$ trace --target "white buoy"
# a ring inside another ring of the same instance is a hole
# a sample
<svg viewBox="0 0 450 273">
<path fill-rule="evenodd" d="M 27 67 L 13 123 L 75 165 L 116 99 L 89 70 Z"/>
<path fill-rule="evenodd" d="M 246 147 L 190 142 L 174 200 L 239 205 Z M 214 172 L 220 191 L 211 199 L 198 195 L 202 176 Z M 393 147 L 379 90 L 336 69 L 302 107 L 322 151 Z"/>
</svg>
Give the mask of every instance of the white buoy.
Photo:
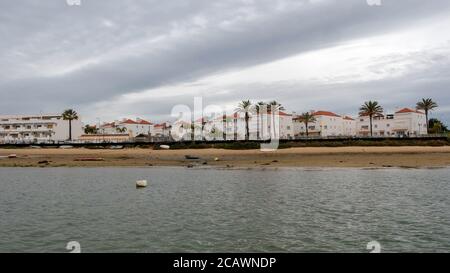
<svg viewBox="0 0 450 273">
<path fill-rule="evenodd" d="M 160 145 L 160 148 L 163 149 L 170 149 L 170 146 L 168 145 Z"/>
<path fill-rule="evenodd" d="M 142 188 L 147 187 L 148 183 L 147 184 L 147 180 L 139 180 L 137 181 L 136 182 L 136 187 L 138 188 Z"/>
</svg>

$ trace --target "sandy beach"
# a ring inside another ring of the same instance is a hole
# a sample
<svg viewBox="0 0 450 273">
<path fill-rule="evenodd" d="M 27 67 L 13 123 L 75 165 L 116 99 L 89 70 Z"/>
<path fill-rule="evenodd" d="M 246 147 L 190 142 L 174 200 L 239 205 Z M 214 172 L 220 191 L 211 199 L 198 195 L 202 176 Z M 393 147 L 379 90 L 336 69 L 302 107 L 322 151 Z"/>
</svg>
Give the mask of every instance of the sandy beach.
<svg viewBox="0 0 450 273">
<path fill-rule="evenodd" d="M 116 167 L 180 166 L 190 167 L 205 166 L 231 168 L 301 167 L 400 167 L 407 168 L 430 167 L 445 167 L 450 166 L 450 146 L 441 147 L 339 147 L 335 148 L 321 147 L 281 149 L 273 152 L 262 152 L 258 150 L 232 150 L 210 149 L 174 150 L 130 149 L 117 150 L 99 149 L 0 149 L 0 167 Z M 186 159 L 186 155 L 192 156 L 199 159 Z M 16 154 L 18 158 L 7 158 L 12 154 Z"/>
</svg>

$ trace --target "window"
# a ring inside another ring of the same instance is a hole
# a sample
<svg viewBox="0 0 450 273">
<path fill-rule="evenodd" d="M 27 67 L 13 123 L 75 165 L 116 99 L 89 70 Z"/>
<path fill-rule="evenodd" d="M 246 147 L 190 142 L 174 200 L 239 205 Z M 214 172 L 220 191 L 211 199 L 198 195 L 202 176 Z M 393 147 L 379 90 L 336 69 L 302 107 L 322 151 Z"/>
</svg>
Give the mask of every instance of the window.
<svg viewBox="0 0 450 273">
<path fill-rule="evenodd" d="M 48 124 L 50 125 L 47 125 L 48 130 L 49 129 L 53 129 L 53 125 L 52 124 Z"/>
<path fill-rule="evenodd" d="M 364 122 L 364 119 L 360 119 L 360 122 Z"/>
<path fill-rule="evenodd" d="M 387 124 L 386 127 L 390 127 L 390 124 Z"/>
<path fill-rule="evenodd" d="M 329 127 L 326 125 L 325 124 L 324 129 L 327 129 Z"/>
<path fill-rule="evenodd" d="M 374 125 L 374 128 L 378 128 L 378 125 Z"/>
</svg>

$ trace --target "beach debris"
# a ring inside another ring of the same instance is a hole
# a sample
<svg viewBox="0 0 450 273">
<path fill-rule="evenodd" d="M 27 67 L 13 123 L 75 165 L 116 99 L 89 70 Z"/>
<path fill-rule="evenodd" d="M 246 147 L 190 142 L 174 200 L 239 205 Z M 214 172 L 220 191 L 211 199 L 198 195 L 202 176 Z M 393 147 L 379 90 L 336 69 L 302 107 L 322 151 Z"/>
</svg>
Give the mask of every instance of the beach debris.
<svg viewBox="0 0 450 273">
<path fill-rule="evenodd" d="M 41 161 L 39 161 L 38 164 L 46 164 L 46 165 L 50 164 L 51 161 L 45 160 Z"/>
<path fill-rule="evenodd" d="M 271 163 L 263 163 L 260 165 L 265 166 L 271 165 Z"/>
<path fill-rule="evenodd" d="M 30 148 L 35 149 L 40 149 L 43 147 L 37 146 L 30 146 Z"/>
<path fill-rule="evenodd" d="M 170 146 L 168 145 L 160 145 L 159 147 L 162 149 L 166 149 L 166 150 L 170 149 Z"/>
<path fill-rule="evenodd" d="M 114 145 L 116 146 L 111 146 L 110 149 L 124 149 L 124 146 L 122 145 Z"/>
<path fill-rule="evenodd" d="M 104 158 L 77 158 L 75 159 L 73 160 L 75 161 L 104 161 Z"/>
<path fill-rule="evenodd" d="M 11 159 L 17 158 L 17 155 L 15 154 L 11 154 L 7 156 L 10 160 Z"/>
<path fill-rule="evenodd" d="M 63 149 L 71 149 L 74 147 L 70 145 L 63 145 L 58 148 Z"/>
<path fill-rule="evenodd" d="M 278 163 L 280 161 L 276 160 L 271 161 L 274 163 Z"/>
<path fill-rule="evenodd" d="M 197 160 L 201 158 L 198 157 L 189 155 L 185 155 L 185 158 L 189 160 Z"/>
<path fill-rule="evenodd" d="M 193 164 L 189 164 L 188 163 L 187 168 L 193 168 L 195 166 Z"/>
<path fill-rule="evenodd" d="M 148 186 L 147 180 L 139 180 L 137 181 L 136 182 L 136 187 L 139 188 L 143 188 Z"/>
<path fill-rule="evenodd" d="M 214 161 L 219 161 L 220 160 L 217 156 L 216 158 L 215 156 Z"/>
<path fill-rule="evenodd" d="M 205 165 L 208 165 L 208 162 L 206 161 L 201 164 Z"/>
<path fill-rule="evenodd" d="M 226 166 L 227 168 L 231 168 L 235 166 L 228 164 Z"/>
</svg>

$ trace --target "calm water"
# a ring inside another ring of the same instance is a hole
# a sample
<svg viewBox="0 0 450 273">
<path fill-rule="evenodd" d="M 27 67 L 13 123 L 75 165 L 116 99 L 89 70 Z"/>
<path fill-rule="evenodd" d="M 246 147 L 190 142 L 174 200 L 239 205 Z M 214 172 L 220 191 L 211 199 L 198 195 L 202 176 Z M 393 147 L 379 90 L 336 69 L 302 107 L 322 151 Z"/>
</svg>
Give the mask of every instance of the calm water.
<svg viewBox="0 0 450 273">
<path fill-rule="evenodd" d="M 201 170 L 177 168 L 135 168 L 64 169 L 0 168 L 0 252 L 66 252 L 65 247 L 68 241 L 80 241 L 83 252 L 309 252 L 366 252 L 367 243 L 374 240 L 381 242 L 383 252 L 450 252 L 450 169 L 418 170 L 391 169 L 387 170 L 334 169 L 318 170 Z M 150 184 L 147 189 L 136 190 L 134 182 L 139 179 L 148 179 Z"/>
</svg>

